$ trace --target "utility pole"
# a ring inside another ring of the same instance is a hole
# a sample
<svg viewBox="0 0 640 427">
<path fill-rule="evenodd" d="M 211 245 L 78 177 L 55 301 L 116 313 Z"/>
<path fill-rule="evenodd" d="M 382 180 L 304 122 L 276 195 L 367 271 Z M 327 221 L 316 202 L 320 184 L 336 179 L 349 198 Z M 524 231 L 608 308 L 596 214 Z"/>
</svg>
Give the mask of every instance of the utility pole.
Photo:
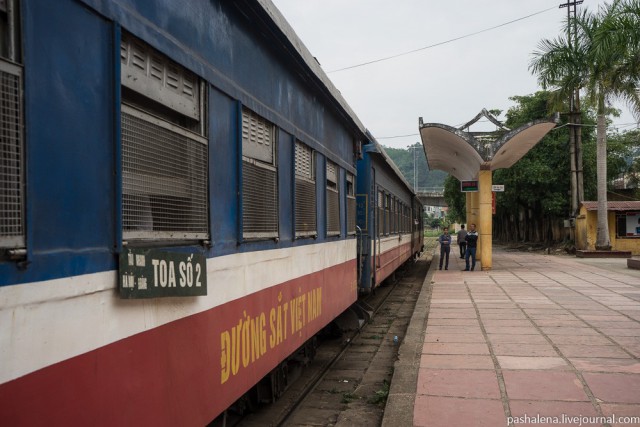
<svg viewBox="0 0 640 427">
<path fill-rule="evenodd" d="M 573 88 L 569 101 L 569 126 L 570 132 L 569 136 L 570 152 L 571 182 L 571 216 L 575 217 L 578 212 L 580 203 L 584 200 L 583 177 L 582 171 L 583 167 L 582 156 L 582 134 L 580 124 L 580 107 L 579 88 Z M 577 5 L 582 4 L 584 0 L 567 0 L 566 3 L 560 4 L 558 8 L 567 8 L 567 41 L 571 50 L 573 44 L 577 44 L 577 24 L 576 20 L 577 10 Z M 573 23 L 570 15 L 573 14 Z M 573 34 L 571 32 L 573 25 Z"/>
<path fill-rule="evenodd" d="M 420 147 L 415 145 L 411 147 L 413 154 L 414 177 L 414 190 L 417 194 L 418 191 L 417 186 L 417 169 L 416 154 L 416 150 Z M 420 143 L 415 143 L 418 144 Z"/>
</svg>

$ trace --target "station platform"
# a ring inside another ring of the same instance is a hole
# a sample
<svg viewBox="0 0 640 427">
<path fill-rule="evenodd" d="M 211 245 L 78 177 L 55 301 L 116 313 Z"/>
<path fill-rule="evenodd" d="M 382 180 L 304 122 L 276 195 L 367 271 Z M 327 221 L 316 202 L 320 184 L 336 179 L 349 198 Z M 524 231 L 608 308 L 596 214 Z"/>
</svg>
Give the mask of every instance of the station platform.
<svg viewBox="0 0 640 427">
<path fill-rule="evenodd" d="M 448 271 L 438 269 L 438 255 L 434 256 L 409 326 L 401 344 L 386 405 L 383 426 L 418 426 L 439 427 L 462 426 L 528 426 L 533 425 L 640 426 L 640 271 L 627 269 L 625 259 L 581 259 L 559 255 L 543 255 L 504 250 L 494 246 L 492 271 L 467 271 L 453 246 Z"/>
</svg>

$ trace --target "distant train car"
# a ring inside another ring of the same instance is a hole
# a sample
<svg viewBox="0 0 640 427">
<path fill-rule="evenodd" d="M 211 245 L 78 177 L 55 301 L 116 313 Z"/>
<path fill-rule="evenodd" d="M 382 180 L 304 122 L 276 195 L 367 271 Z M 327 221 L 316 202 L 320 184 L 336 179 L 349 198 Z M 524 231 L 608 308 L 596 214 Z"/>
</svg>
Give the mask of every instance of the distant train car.
<svg viewBox="0 0 640 427">
<path fill-rule="evenodd" d="M 0 2 L 1 143 L 0 148 L 0 418 L 1 425 L 204 425 L 251 390 L 255 401 L 276 398 L 290 380 L 289 364 L 296 352 L 314 351 L 308 341 L 357 299 L 356 160 L 367 137 L 363 126 L 270 1 L 80 0 L 8 0 Z M 412 202 L 403 184 L 382 167 L 374 181 L 390 198 L 376 261 L 383 264 L 374 277 L 379 280 L 411 252 L 408 210 Z"/>
<path fill-rule="evenodd" d="M 360 291 L 365 293 L 374 288 L 393 273 L 399 266 L 422 251 L 423 247 L 422 205 L 411 187 L 381 146 L 370 136 L 371 142 L 363 147 L 363 159 L 358 161 L 357 213 L 357 224 L 361 231 L 361 240 L 359 246 L 359 283 Z"/>
</svg>

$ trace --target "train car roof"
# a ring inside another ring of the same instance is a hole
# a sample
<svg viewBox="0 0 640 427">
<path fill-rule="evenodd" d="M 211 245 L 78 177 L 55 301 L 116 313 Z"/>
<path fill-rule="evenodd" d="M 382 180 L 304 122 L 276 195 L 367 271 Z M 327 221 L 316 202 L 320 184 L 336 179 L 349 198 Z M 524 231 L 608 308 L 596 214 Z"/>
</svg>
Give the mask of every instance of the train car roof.
<svg viewBox="0 0 640 427">
<path fill-rule="evenodd" d="M 274 4 L 269 0 L 257 0 L 257 2 L 267 14 L 273 23 L 281 32 L 304 62 L 304 63 L 320 82 L 328 93 L 344 111 L 353 123 L 362 134 L 366 135 L 367 130 L 348 104 L 323 70 L 315 57 L 310 52 L 297 35 L 294 30 Z"/>
<path fill-rule="evenodd" d="M 412 195 L 416 195 L 415 189 L 413 187 L 405 178 L 401 171 L 399 170 L 397 166 L 386 152 L 381 144 L 379 144 L 375 138 L 371 135 L 369 131 L 366 131 L 366 135 L 371 142 L 371 144 L 364 149 L 368 152 L 371 152 L 379 154 L 385 162 L 394 172 L 402 182 L 409 190 Z"/>
</svg>

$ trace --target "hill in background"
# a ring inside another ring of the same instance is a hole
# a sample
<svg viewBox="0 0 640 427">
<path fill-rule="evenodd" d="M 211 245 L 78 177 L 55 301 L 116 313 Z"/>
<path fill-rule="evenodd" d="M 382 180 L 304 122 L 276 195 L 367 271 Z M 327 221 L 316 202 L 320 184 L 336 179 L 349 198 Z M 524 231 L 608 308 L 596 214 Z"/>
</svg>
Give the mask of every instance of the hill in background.
<svg viewBox="0 0 640 427">
<path fill-rule="evenodd" d="M 429 171 L 423 148 L 420 144 L 416 144 L 405 149 L 399 149 L 384 146 L 385 151 L 397 166 L 404 176 L 407 182 L 414 186 L 414 170 L 417 175 L 418 189 L 435 187 L 444 188 L 444 181 L 447 176 L 446 172 L 437 170 Z M 416 167 L 414 168 L 414 159 Z"/>
</svg>

